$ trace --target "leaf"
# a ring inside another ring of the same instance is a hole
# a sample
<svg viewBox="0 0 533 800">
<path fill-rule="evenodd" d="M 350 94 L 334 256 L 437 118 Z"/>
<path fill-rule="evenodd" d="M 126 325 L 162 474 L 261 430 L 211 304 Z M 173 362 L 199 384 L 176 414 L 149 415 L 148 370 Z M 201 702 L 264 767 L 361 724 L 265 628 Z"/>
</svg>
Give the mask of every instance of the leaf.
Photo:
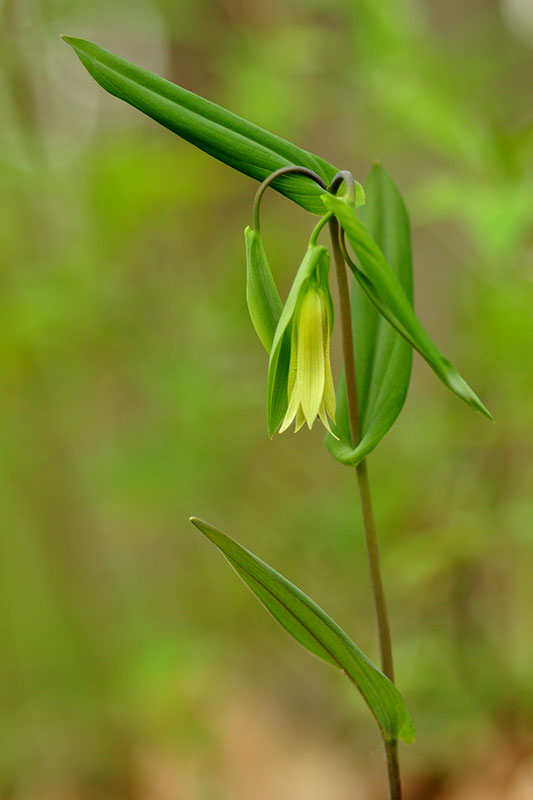
<svg viewBox="0 0 533 800">
<path fill-rule="evenodd" d="M 297 641 L 312 653 L 344 671 L 360 692 L 377 721 L 384 739 L 393 742 L 399 738 L 407 742 L 414 741 L 414 726 L 399 691 L 357 647 L 329 616 L 304 593 L 260 559 L 206 522 L 193 517 L 190 521 L 220 549 L 234 569 L 271 614 Z"/>
<path fill-rule="evenodd" d="M 326 161 L 263 129 L 219 106 L 115 55 L 94 43 L 79 38 L 63 36 L 64 40 L 73 47 L 80 60 L 97 83 L 108 92 L 133 106 L 194 145 L 221 161 L 251 177 L 261 181 L 278 168 L 291 165 L 307 167 L 317 173 L 327 186 L 338 170 Z M 271 186 L 310 212 L 322 214 L 324 210 L 320 197 L 323 191 L 314 181 L 304 176 L 288 175 L 277 179 Z"/>
<path fill-rule="evenodd" d="M 412 358 L 412 347 L 383 317 L 356 281 L 353 285 L 351 296 L 351 311 L 360 420 L 361 439 L 357 446 L 352 447 L 344 375 L 339 383 L 336 415 L 337 423 L 333 430 L 338 439 L 328 434 L 325 442 L 331 454 L 343 464 L 356 465 L 374 449 L 396 420 L 404 403 L 409 383 Z M 400 194 L 396 186 L 381 166 L 375 164 L 365 185 L 367 201 L 361 215 L 374 241 L 378 244 L 399 281 L 407 299 L 412 303 L 412 267 L 409 220 Z"/>
<path fill-rule="evenodd" d="M 290 361 L 291 333 L 290 324 L 295 311 L 302 290 L 308 278 L 318 269 L 322 269 L 326 276 L 329 269 L 330 256 L 326 248 L 318 245 L 310 245 L 299 268 L 279 320 L 275 333 L 270 354 L 268 377 L 267 400 L 267 412 L 269 433 L 272 437 L 284 418 L 288 407 L 288 376 Z"/>
<path fill-rule="evenodd" d="M 268 353 L 271 349 L 274 336 L 282 311 L 282 303 L 268 263 L 260 233 L 248 227 L 245 230 L 245 238 L 247 273 L 246 291 L 247 303 L 251 319 L 258 336 Z"/>
<path fill-rule="evenodd" d="M 382 251 L 372 238 L 363 222 L 359 220 L 353 208 L 345 199 L 325 193 L 322 197 L 325 206 L 334 213 L 339 223 L 344 229 L 358 260 L 358 264 L 351 265 L 356 280 L 379 311 L 422 356 L 446 386 L 466 403 L 492 420 L 492 415 L 450 362 L 442 354 L 426 332 L 414 313 L 412 306 L 396 274 L 389 265 Z"/>
</svg>

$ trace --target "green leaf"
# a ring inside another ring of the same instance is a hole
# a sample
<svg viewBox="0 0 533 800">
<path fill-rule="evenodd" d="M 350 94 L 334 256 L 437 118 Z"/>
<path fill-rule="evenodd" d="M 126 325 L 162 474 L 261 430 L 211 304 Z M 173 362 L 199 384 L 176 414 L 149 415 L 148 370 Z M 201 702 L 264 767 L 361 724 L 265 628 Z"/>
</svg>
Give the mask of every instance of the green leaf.
<svg viewBox="0 0 533 800">
<path fill-rule="evenodd" d="M 311 244 L 308 248 L 297 273 L 279 320 L 275 333 L 270 354 L 268 377 L 267 400 L 267 412 L 269 433 L 272 437 L 284 418 L 288 407 L 288 375 L 290 363 L 291 333 L 290 324 L 295 311 L 299 298 L 308 278 L 320 268 L 326 276 L 329 269 L 330 255 L 325 247 Z"/>
<path fill-rule="evenodd" d="M 266 350 L 270 353 L 274 336 L 282 311 L 282 303 L 268 263 L 260 233 L 248 227 L 245 230 L 245 238 L 247 273 L 246 291 L 247 303 L 251 319 L 257 334 Z"/>
<path fill-rule="evenodd" d="M 359 284 L 379 311 L 422 356 L 446 386 L 466 403 L 492 420 L 492 415 L 450 362 L 442 354 L 426 332 L 414 313 L 412 306 L 396 274 L 389 265 L 382 251 L 370 235 L 364 223 L 360 221 L 353 208 L 345 199 L 325 193 L 322 197 L 325 206 L 334 213 L 339 223 L 344 229 L 358 260 L 357 264 L 352 264 L 352 271 Z"/>
<path fill-rule="evenodd" d="M 317 173 L 327 186 L 338 170 L 326 161 L 263 129 L 219 106 L 115 55 L 92 42 L 78 38 L 63 36 L 64 40 L 73 47 L 83 65 L 102 88 L 138 109 L 175 133 L 219 160 L 251 177 L 261 181 L 278 168 L 291 165 L 307 167 Z M 271 186 L 310 212 L 322 214 L 324 210 L 320 197 L 323 191 L 314 181 L 303 176 L 289 175 L 277 179 Z"/>
<path fill-rule="evenodd" d="M 344 375 L 339 382 L 337 404 L 336 425 L 333 429 L 338 439 L 328 434 L 325 442 L 332 455 L 343 464 L 355 465 L 365 458 L 378 444 L 397 418 L 405 401 L 411 372 L 412 347 L 387 321 L 368 298 L 358 282 L 354 282 L 351 295 L 352 325 L 354 336 L 354 350 L 361 430 L 361 438 L 356 447 L 352 447 Z M 361 214 L 371 236 L 379 246 L 398 279 L 407 299 L 412 303 L 412 267 L 409 220 L 400 194 L 396 186 L 381 166 L 375 165 L 365 185 L 367 202 Z"/>
<path fill-rule="evenodd" d="M 191 518 L 191 522 L 220 549 L 234 569 L 271 614 L 297 641 L 312 653 L 344 671 L 358 689 L 377 721 L 384 739 L 390 741 L 401 739 L 407 742 L 414 741 L 414 726 L 401 696 L 396 688 L 358 648 L 330 617 L 304 593 L 259 558 L 207 523 L 196 518 Z"/>
</svg>

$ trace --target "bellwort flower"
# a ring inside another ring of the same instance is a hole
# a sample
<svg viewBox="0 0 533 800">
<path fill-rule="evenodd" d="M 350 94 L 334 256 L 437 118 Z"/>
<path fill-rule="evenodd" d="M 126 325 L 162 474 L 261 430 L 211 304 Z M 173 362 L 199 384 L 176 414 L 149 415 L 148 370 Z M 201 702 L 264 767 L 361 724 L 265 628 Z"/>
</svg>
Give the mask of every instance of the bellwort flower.
<svg viewBox="0 0 533 800">
<path fill-rule="evenodd" d="M 333 306 L 328 284 L 329 265 L 330 257 L 325 247 L 310 244 L 297 274 L 276 328 L 270 354 L 268 385 L 268 416 L 270 436 L 279 428 L 282 433 L 294 422 L 296 432 L 306 423 L 310 429 L 317 417 L 331 433 L 328 418 L 335 422 L 335 398 L 330 361 L 330 338 L 333 322 Z"/>
<path fill-rule="evenodd" d="M 288 381 L 288 408 L 280 429 L 281 434 L 295 421 L 295 430 L 298 431 L 306 421 L 310 430 L 318 415 L 325 428 L 331 433 L 327 415 L 335 422 L 335 397 L 330 360 L 331 302 L 328 290 L 311 278 L 308 287 L 303 291 L 298 303 L 291 326 L 291 345 Z"/>
</svg>

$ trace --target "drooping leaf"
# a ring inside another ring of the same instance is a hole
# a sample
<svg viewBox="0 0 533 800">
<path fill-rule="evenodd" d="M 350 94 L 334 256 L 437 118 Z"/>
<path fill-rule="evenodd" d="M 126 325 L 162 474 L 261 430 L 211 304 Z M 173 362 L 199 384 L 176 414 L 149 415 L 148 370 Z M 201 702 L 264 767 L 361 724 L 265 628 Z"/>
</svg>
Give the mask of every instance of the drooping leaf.
<svg viewBox="0 0 533 800">
<path fill-rule="evenodd" d="M 246 227 L 245 232 L 246 260 L 247 270 L 246 291 L 247 303 L 251 319 L 257 334 L 266 350 L 270 353 L 274 336 L 282 311 L 282 304 L 279 293 L 270 269 L 259 231 Z"/>
<path fill-rule="evenodd" d="M 191 522 L 220 549 L 234 569 L 271 614 L 297 641 L 312 653 L 344 671 L 359 690 L 378 723 L 385 741 L 401 740 L 412 743 L 414 737 L 414 726 L 399 691 L 360 650 L 329 616 L 304 593 L 259 558 L 207 523 L 196 518 L 191 518 Z"/>
<path fill-rule="evenodd" d="M 344 375 L 339 382 L 335 433 L 338 439 L 328 434 L 326 442 L 331 454 L 343 464 L 356 465 L 372 451 L 394 423 L 404 403 L 409 383 L 412 358 L 412 346 L 386 321 L 355 280 L 351 295 L 351 311 L 361 434 L 360 442 L 352 448 Z M 361 214 L 371 236 L 380 248 L 398 279 L 407 299 L 412 303 L 412 266 L 409 223 L 406 210 L 398 189 L 382 167 L 375 165 L 365 185 L 367 202 Z"/>
<path fill-rule="evenodd" d="M 172 131 L 219 160 L 251 177 L 261 181 L 278 168 L 291 165 L 303 166 L 316 172 L 327 187 L 338 170 L 326 161 L 253 124 L 218 105 L 113 54 L 93 42 L 65 35 L 64 40 L 73 47 L 83 65 L 102 88 L 138 109 Z M 273 187 L 312 213 L 323 214 L 324 210 L 320 197 L 323 191 L 317 183 L 307 177 L 296 175 L 286 175 L 273 182 Z"/>
<path fill-rule="evenodd" d="M 358 263 L 352 266 L 353 273 L 359 284 L 379 311 L 422 356 L 446 386 L 456 395 L 473 408 L 492 420 L 492 415 L 451 363 L 445 358 L 429 336 L 414 313 L 413 308 L 396 274 L 387 262 L 385 256 L 351 206 L 344 198 L 325 193 L 322 197 L 325 206 L 334 213 L 339 223 L 344 229 L 357 258 Z"/>
<path fill-rule="evenodd" d="M 288 406 L 288 376 L 290 360 L 291 332 L 290 324 L 296 309 L 298 300 L 307 280 L 315 271 L 321 269 L 326 276 L 329 269 L 330 256 L 326 248 L 318 245 L 310 245 L 299 268 L 280 317 L 275 333 L 270 354 L 268 377 L 267 400 L 267 412 L 269 433 L 272 437 L 285 416 Z"/>
</svg>

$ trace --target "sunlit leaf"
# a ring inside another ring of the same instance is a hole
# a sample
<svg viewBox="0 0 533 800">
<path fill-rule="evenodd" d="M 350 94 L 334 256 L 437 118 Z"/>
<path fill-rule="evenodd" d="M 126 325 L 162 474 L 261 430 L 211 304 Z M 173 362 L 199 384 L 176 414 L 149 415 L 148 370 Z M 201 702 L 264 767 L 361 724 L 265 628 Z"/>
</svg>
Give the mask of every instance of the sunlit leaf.
<svg viewBox="0 0 533 800">
<path fill-rule="evenodd" d="M 303 166 L 316 172 L 327 186 L 338 170 L 326 161 L 228 111 L 222 107 L 117 56 L 92 42 L 78 38 L 65 36 L 64 40 L 71 45 L 90 74 L 106 91 L 130 104 L 194 145 L 221 161 L 251 177 L 261 181 L 278 168 L 291 165 Z M 309 211 L 322 215 L 324 210 L 320 197 L 323 191 L 317 183 L 304 176 L 286 175 L 273 182 L 273 187 Z"/>
<path fill-rule="evenodd" d="M 333 211 L 339 223 L 344 229 L 357 258 L 357 263 L 352 266 L 353 273 L 359 284 L 379 311 L 422 356 L 446 386 L 466 403 L 492 420 L 491 414 L 455 368 L 442 354 L 426 332 L 413 311 L 413 307 L 396 274 L 389 265 L 383 253 L 357 215 L 354 209 L 346 199 L 325 193 L 322 197 L 325 206 Z"/>
<path fill-rule="evenodd" d="M 389 742 L 399 738 L 410 743 L 414 738 L 414 726 L 401 696 L 396 688 L 358 648 L 330 617 L 304 593 L 259 558 L 207 523 L 195 518 L 190 518 L 194 525 L 221 550 L 231 565 L 276 620 L 307 650 L 344 671 L 359 690 L 377 721 L 384 739 Z"/>
<path fill-rule="evenodd" d="M 406 397 L 410 376 L 412 357 L 412 347 L 387 321 L 368 298 L 356 280 L 352 288 L 351 301 L 354 348 L 360 420 L 361 438 L 356 447 L 352 447 L 347 407 L 345 376 L 339 381 L 337 405 L 337 424 L 333 429 L 338 439 L 328 434 L 326 442 L 331 454 L 343 464 L 356 465 L 371 452 L 391 427 L 400 412 Z M 366 203 L 361 215 L 373 239 L 379 246 L 397 277 L 406 297 L 412 303 L 412 266 L 409 223 L 406 210 L 398 189 L 381 166 L 375 165 L 365 185 Z"/>
</svg>

